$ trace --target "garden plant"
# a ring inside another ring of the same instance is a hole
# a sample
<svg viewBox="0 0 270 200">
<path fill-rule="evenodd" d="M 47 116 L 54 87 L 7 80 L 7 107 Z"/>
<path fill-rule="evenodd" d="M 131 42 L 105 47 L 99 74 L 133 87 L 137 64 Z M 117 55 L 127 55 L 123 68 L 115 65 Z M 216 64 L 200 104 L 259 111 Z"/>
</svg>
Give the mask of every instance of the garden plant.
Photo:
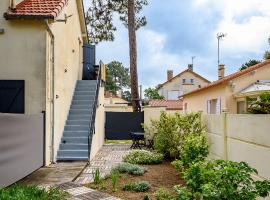
<svg viewBox="0 0 270 200">
<path fill-rule="evenodd" d="M 133 150 L 127 154 L 123 159 L 126 162 L 133 164 L 143 164 L 147 165 L 154 164 L 158 164 L 162 163 L 163 159 L 163 155 L 159 153 L 149 151 L 145 150 Z"/>
<path fill-rule="evenodd" d="M 42 189 L 36 186 L 27 186 L 19 185 L 15 185 L 7 188 L 0 189 L 0 199 L 3 200 L 65 200 L 68 198 L 68 194 L 55 187 L 51 187 L 48 189 Z"/>
<path fill-rule="evenodd" d="M 126 184 L 123 186 L 123 190 L 129 191 L 140 192 L 145 192 L 149 190 L 151 186 L 150 185 L 149 183 L 145 181 L 141 181 L 141 182 L 130 183 Z"/>
<path fill-rule="evenodd" d="M 123 163 L 119 164 L 112 169 L 112 171 L 116 171 L 120 173 L 127 173 L 133 175 L 140 175 L 140 176 L 144 174 L 146 171 L 147 170 L 143 167 L 135 164 L 126 163 Z"/>
</svg>

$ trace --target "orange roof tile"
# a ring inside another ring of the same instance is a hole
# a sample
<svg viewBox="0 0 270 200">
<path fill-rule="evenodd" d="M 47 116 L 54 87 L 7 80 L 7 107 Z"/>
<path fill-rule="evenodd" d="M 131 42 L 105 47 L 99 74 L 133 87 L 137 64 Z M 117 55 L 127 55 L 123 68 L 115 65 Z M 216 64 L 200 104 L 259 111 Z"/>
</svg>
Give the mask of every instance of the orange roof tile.
<svg viewBox="0 0 270 200">
<path fill-rule="evenodd" d="M 256 65 L 250 67 L 244 70 L 240 71 L 237 72 L 224 77 L 224 78 L 221 79 L 213 82 L 208 85 L 198 89 L 190 92 L 183 95 L 182 96 L 182 97 L 199 92 L 210 88 L 221 84 L 224 84 L 230 81 L 243 75 L 247 74 L 251 72 L 267 65 L 270 64 L 270 60 L 267 60 L 263 62 Z"/>
<path fill-rule="evenodd" d="M 34 18 L 55 19 L 64 7 L 67 4 L 68 0 L 25 0 L 15 6 L 17 7 L 13 10 L 11 9 L 7 12 L 4 15 L 6 19 L 17 19 L 24 18 L 22 19 Z"/>
<path fill-rule="evenodd" d="M 149 103 L 150 106 L 153 107 L 166 107 L 167 110 L 182 110 L 183 108 L 182 101 L 180 100 L 151 100 Z"/>
</svg>

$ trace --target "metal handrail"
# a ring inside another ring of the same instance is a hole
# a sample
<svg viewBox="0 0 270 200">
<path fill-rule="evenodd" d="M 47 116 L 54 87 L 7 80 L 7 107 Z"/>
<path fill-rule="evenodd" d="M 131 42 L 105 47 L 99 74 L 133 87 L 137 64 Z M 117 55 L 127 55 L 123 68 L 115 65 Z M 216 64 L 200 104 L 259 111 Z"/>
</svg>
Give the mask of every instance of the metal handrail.
<svg viewBox="0 0 270 200">
<path fill-rule="evenodd" d="M 102 65 L 103 65 L 102 61 L 100 61 L 98 73 L 97 80 L 97 82 L 95 94 L 95 98 L 92 110 L 92 116 L 90 125 L 90 129 L 88 137 L 88 156 L 90 161 L 90 139 L 92 135 L 93 132 L 95 135 L 95 128 L 96 114 L 97 108 L 99 103 L 98 102 L 99 92 L 101 84 L 102 72 Z"/>
</svg>

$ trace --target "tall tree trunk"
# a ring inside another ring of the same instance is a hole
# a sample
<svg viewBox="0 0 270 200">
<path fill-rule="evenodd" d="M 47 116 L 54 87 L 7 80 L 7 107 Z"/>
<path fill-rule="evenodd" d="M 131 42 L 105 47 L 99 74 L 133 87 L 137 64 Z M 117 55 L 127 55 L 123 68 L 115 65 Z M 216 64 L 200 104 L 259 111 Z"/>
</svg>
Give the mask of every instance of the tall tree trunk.
<svg viewBox="0 0 270 200">
<path fill-rule="evenodd" d="M 128 0 L 128 29 L 129 35 L 130 63 L 131 84 L 132 106 L 134 112 L 139 112 L 141 111 L 141 107 L 140 102 L 138 88 L 138 83 L 137 64 L 137 50 L 136 37 L 135 18 L 135 9 L 134 0 Z"/>
</svg>

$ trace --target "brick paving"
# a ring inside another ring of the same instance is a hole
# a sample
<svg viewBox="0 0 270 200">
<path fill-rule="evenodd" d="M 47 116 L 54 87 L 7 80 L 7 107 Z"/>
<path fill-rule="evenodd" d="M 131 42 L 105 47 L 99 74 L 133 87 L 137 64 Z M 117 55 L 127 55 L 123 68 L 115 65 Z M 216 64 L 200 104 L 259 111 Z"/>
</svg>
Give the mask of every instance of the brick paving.
<svg viewBox="0 0 270 200">
<path fill-rule="evenodd" d="M 93 182 L 92 172 L 99 168 L 103 177 L 109 174 L 111 169 L 116 165 L 122 162 L 123 156 L 127 154 L 130 148 L 130 145 L 104 145 L 87 167 L 83 171 L 79 177 L 73 182 L 69 182 L 58 185 L 59 188 L 69 193 L 70 195 L 69 200 L 122 200 L 118 198 L 113 197 L 108 194 L 102 193 L 89 188 L 82 186 L 85 184 Z"/>
<path fill-rule="evenodd" d="M 112 168 L 113 167 L 118 164 L 122 162 L 122 160 L 123 156 L 127 154 L 129 150 L 131 145 L 104 145 L 102 148 L 93 159 L 90 163 L 84 170 L 80 176 L 75 180 L 75 183 L 84 184 L 90 183 L 93 182 L 92 172 L 98 169 L 100 170 L 102 177 L 104 177 L 109 174 Z"/>
</svg>

